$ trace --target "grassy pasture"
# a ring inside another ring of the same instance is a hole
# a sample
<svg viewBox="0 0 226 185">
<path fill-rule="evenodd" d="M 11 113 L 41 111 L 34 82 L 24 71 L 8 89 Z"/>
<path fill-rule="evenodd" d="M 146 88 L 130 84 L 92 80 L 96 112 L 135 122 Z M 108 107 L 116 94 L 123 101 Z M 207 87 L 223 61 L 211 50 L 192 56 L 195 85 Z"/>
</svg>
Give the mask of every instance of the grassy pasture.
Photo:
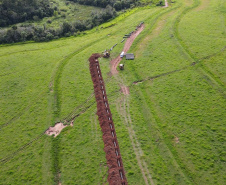
<svg viewBox="0 0 226 185">
<path fill-rule="evenodd" d="M 63 119 L 86 100 L 94 92 L 89 72 L 88 59 L 92 53 L 101 52 L 118 42 L 118 46 L 112 51 L 112 57 L 116 57 L 124 46 L 120 43 L 123 35 L 133 30 L 139 22 L 145 21 L 145 29 L 135 41 L 130 52 L 135 53 L 136 59 L 130 62 L 123 60 L 126 68 L 115 77 L 110 77 L 108 73 L 110 69 L 109 63 L 110 59 L 99 59 L 103 76 L 106 82 L 108 97 L 116 129 L 122 156 L 129 184 L 145 184 L 144 175 L 151 185 L 150 176 L 156 184 L 224 184 L 226 176 L 224 175 L 225 167 L 225 82 L 225 13 L 224 8 L 225 2 L 221 0 L 185 0 L 178 0 L 168 8 L 152 7 L 137 8 L 120 16 L 96 29 L 88 31 L 84 35 L 54 41 L 46 43 L 32 43 L 4 46 L 0 47 L 0 141 L 0 160 L 13 154 L 14 158 L 0 165 L 0 184 L 56 184 L 60 181 L 64 184 L 107 184 L 107 170 L 102 136 L 96 114 L 96 104 L 92 105 L 88 110 L 75 119 L 73 127 L 67 127 L 57 138 L 42 136 L 39 140 L 32 142 L 30 146 L 18 151 L 22 147 L 42 133 L 56 122 Z M 124 96 L 118 91 L 121 84 L 130 86 L 130 96 Z M 135 85 L 131 82 L 145 80 Z M 95 102 L 94 97 L 89 102 Z"/>
</svg>

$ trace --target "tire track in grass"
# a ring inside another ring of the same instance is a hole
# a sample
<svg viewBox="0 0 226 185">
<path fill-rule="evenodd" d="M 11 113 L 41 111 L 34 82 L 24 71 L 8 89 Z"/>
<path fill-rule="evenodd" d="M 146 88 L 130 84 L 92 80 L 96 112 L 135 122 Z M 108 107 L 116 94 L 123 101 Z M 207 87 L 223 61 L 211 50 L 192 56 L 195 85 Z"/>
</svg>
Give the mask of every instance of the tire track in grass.
<svg viewBox="0 0 226 185">
<path fill-rule="evenodd" d="M 27 109 L 28 111 L 29 109 L 33 104 L 34 106 L 34 103 L 30 103 L 29 105 L 23 108 L 20 112 L 16 114 L 5 123 L 1 125 L 0 126 L 0 131 L 4 128 L 6 127 L 18 119 L 25 113 L 26 113 Z M 39 99 L 46 93 L 48 92 L 42 92 L 34 101 L 35 101 Z M 32 101 L 30 101 L 30 102 L 34 102 Z"/>
<path fill-rule="evenodd" d="M 172 148 L 168 146 L 170 144 L 167 144 L 167 142 L 165 142 L 166 143 L 166 145 L 168 148 L 170 153 L 171 153 L 172 158 L 174 158 L 175 161 L 176 163 L 175 162 L 176 166 L 178 166 L 180 168 L 180 171 L 181 171 L 184 177 L 186 177 L 188 179 L 187 175 L 189 176 L 191 176 L 189 172 L 187 169 L 182 170 L 181 165 L 180 165 L 181 161 L 180 160 L 178 161 L 178 159 L 176 159 L 176 154 L 174 152 L 172 152 Z M 179 39 L 178 37 L 176 37 L 177 41 L 179 42 L 180 46 L 183 48 L 183 50 L 186 51 L 184 52 L 185 53 L 185 55 L 188 55 L 189 58 L 191 58 L 192 64 L 191 65 L 192 65 L 193 63 L 197 63 L 198 61 L 195 57 L 193 57 L 193 55 L 189 51 L 187 52 L 186 48 L 183 47 L 183 45 L 180 43 L 180 41 L 178 41 Z M 198 4 L 198 1 L 195 1 L 195 2 L 192 7 L 186 8 L 184 9 L 184 11 L 182 11 L 182 13 L 177 18 L 176 20 L 178 21 L 178 20 L 181 20 L 181 17 L 183 17 L 183 14 L 188 12 L 189 10 L 192 10 L 194 8 L 198 7 L 199 4 Z M 176 70 L 171 72 L 168 72 L 168 73 L 164 73 L 160 75 L 157 75 L 158 76 L 152 77 L 152 78 L 149 78 L 149 81 L 150 79 L 158 78 L 158 77 L 164 76 L 178 71 L 180 71 L 188 67 L 183 68 L 178 70 Z M 153 112 L 155 112 L 154 114 L 154 116 L 157 123 L 161 123 L 161 121 L 156 112 L 154 111 Z M 195 183 L 193 182 L 193 179 L 189 178 L 192 182 Z M 182 172 L 185 170 L 185 173 Z M 188 174 L 185 176 L 185 173 Z M 178 24 L 178 23 L 175 23 Z M 175 35 L 177 35 L 175 34 Z M 175 31 L 175 30 L 174 31 Z M 176 32 L 175 32 L 176 33 Z M 178 162 L 177 161 L 178 161 Z"/>
<path fill-rule="evenodd" d="M 123 95 L 121 99 L 120 100 L 121 103 L 119 103 L 120 105 L 120 112 L 121 114 L 124 118 L 125 122 L 129 135 L 134 152 L 135 153 L 139 168 L 140 168 L 142 175 L 146 185 L 150 185 L 148 184 L 154 185 L 154 182 L 151 175 L 150 171 L 149 171 L 146 163 L 145 160 L 142 160 L 143 152 L 143 151 L 138 140 L 136 136 L 136 134 L 133 128 L 132 123 L 131 117 L 129 111 L 129 100 L 128 95 Z"/>
<path fill-rule="evenodd" d="M 144 154 L 139 142 L 139 141 L 133 128 L 132 121 L 129 108 L 130 107 L 129 100 L 129 94 L 126 94 L 126 96 L 123 92 L 121 93 L 125 95 L 120 96 L 122 97 L 121 99 L 117 98 L 119 99 L 117 105 L 119 105 L 119 111 L 121 115 L 124 119 L 125 120 L 124 122 L 129 134 L 129 138 L 130 138 L 134 153 L 135 153 L 138 165 L 141 171 L 144 181 L 146 185 L 150 185 L 148 184 L 154 185 L 154 180 L 153 182 L 152 176 L 145 161 L 145 160 L 142 159 L 143 154 Z M 119 86 L 125 86 L 124 80 L 119 76 L 117 75 L 116 74 L 115 78 L 121 85 Z"/>
<path fill-rule="evenodd" d="M 53 92 L 53 109 L 54 121 L 55 121 L 60 118 L 59 117 L 61 109 L 61 103 L 60 98 L 61 100 L 60 89 L 60 82 L 64 68 L 70 60 L 71 59 L 78 54 L 86 49 L 90 47 L 96 43 L 97 43 L 105 38 L 105 36 L 102 37 L 92 42 L 87 44 L 83 47 L 73 52 L 65 57 L 65 59 L 61 60 L 55 70 L 52 75 L 51 80 L 49 84 L 50 92 Z"/>
<path fill-rule="evenodd" d="M 139 44 L 138 46 L 135 46 L 136 50 L 136 56 L 139 57 L 145 45 L 146 44 L 153 38 L 157 37 L 159 34 L 165 23 L 164 24 L 161 17 L 166 16 L 169 14 L 170 17 L 173 13 L 172 11 L 177 9 L 181 7 L 181 5 L 179 2 L 178 5 L 172 8 L 167 9 L 166 11 L 160 12 L 156 15 L 152 21 L 151 25 L 148 31 L 144 32 L 143 30 L 143 36 L 139 36 L 141 37 L 137 39 Z M 145 22 L 149 19 L 150 19 L 150 17 L 146 19 Z M 171 39 L 170 37 L 169 39 Z M 168 38 L 167 39 L 168 41 Z"/>
<path fill-rule="evenodd" d="M 199 63 L 200 61 L 189 49 L 183 42 L 183 41 L 179 34 L 179 24 L 184 16 L 189 12 L 193 10 L 201 5 L 200 0 L 194 0 L 192 6 L 185 8 L 183 12 L 177 17 L 173 26 L 173 30 L 175 38 L 180 46 L 181 47 L 183 48 L 183 51 L 185 55 L 189 56 L 189 57 L 192 62 Z M 203 64 L 201 62 L 200 66 L 202 70 L 203 73 L 207 76 L 208 76 L 209 80 L 212 81 L 220 87 L 224 89 L 225 91 L 225 86 L 223 82 L 214 74 Z M 224 47 L 222 50 L 224 51 Z"/>
<path fill-rule="evenodd" d="M 1 159 L 0 158 L 0 163 L 4 164 L 11 160 L 12 159 L 21 152 L 23 151 L 39 140 L 45 135 L 46 130 L 39 135 L 27 143 L 22 146 L 18 149 L 12 153 L 11 153 L 7 156 Z"/>
<path fill-rule="evenodd" d="M 169 142 L 167 142 L 164 136 L 167 135 L 163 130 L 162 132 L 161 125 L 163 125 L 163 124 L 152 102 L 152 100 L 146 91 L 135 89 L 136 94 L 140 97 L 143 104 L 142 108 L 144 109 L 152 115 L 155 121 L 154 126 L 157 129 L 159 137 L 158 141 L 159 140 L 163 141 L 163 142 L 165 146 L 165 152 L 167 152 L 167 156 L 171 158 L 175 168 L 176 166 L 178 172 L 186 179 L 189 184 L 194 183 L 193 181 L 194 180 L 190 178 L 191 175 L 189 171 L 186 170 L 188 169 L 184 169 L 185 165 L 183 165 L 183 168 L 181 167 L 182 161 L 180 161 L 178 156 L 176 155 L 174 151 L 171 147 Z M 149 119 L 150 119 L 150 117 L 146 118 Z"/>
</svg>

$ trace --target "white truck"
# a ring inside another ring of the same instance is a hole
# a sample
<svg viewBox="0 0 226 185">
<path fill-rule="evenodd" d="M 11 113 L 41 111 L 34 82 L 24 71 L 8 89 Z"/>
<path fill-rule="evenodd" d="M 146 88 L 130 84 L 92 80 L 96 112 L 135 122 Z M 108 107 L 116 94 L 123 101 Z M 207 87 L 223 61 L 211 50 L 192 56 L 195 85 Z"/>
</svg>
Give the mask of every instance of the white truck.
<svg viewBox="0 0 226 185">
<path fill-rule="evenodd" d="M 124 56 L 124 51 L 122 51 L 122 53 L 120 55 L 121 58 L 125 57 Z"/>
</svg>

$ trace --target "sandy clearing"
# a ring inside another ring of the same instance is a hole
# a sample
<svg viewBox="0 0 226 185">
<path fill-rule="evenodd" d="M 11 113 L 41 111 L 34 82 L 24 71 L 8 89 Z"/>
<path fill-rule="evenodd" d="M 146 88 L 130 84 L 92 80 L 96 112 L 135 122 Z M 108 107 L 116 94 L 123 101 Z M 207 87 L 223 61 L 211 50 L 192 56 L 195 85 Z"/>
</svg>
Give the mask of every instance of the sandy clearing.
<svg viewBox="0 0 226 185">
<path fill-rule="evenodd" d="M 50 136 L 54 135 L 54 137 L 58 136 L 65 127 L 69 126 L 69 125 L 65 125 L 62 123 L 56 123 L 54 127 L 50 127 L 46 130 L 45 134 L 49 135 Z M 70 126 L 73 126 L 73 120 L 70 125 Z"/>
</svg>

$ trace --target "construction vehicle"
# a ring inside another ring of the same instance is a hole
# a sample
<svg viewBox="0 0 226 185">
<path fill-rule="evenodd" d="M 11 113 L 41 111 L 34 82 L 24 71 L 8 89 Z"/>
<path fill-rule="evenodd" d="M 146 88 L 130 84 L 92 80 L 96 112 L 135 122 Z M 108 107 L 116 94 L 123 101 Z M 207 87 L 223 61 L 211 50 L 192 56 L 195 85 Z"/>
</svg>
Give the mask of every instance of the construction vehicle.
<svg viewBox="0 0 226 185">
<path fill-rule="evenodd" d="M 102 55 L 104 58 L 109 58 L 110 56 L 110 51 L 109 50 L 105 50 Z"/>
<path fill-rule="evenodd" d="M 124 56 L 124 51 L 122 51 L 120 55 L 121 58 L 125 57 Z"/>
<path fill-rule="evenodd" d="M 120 70 L 124 70 L 124 64 L 120 64 L 119 66 Z"/>
</svg>

